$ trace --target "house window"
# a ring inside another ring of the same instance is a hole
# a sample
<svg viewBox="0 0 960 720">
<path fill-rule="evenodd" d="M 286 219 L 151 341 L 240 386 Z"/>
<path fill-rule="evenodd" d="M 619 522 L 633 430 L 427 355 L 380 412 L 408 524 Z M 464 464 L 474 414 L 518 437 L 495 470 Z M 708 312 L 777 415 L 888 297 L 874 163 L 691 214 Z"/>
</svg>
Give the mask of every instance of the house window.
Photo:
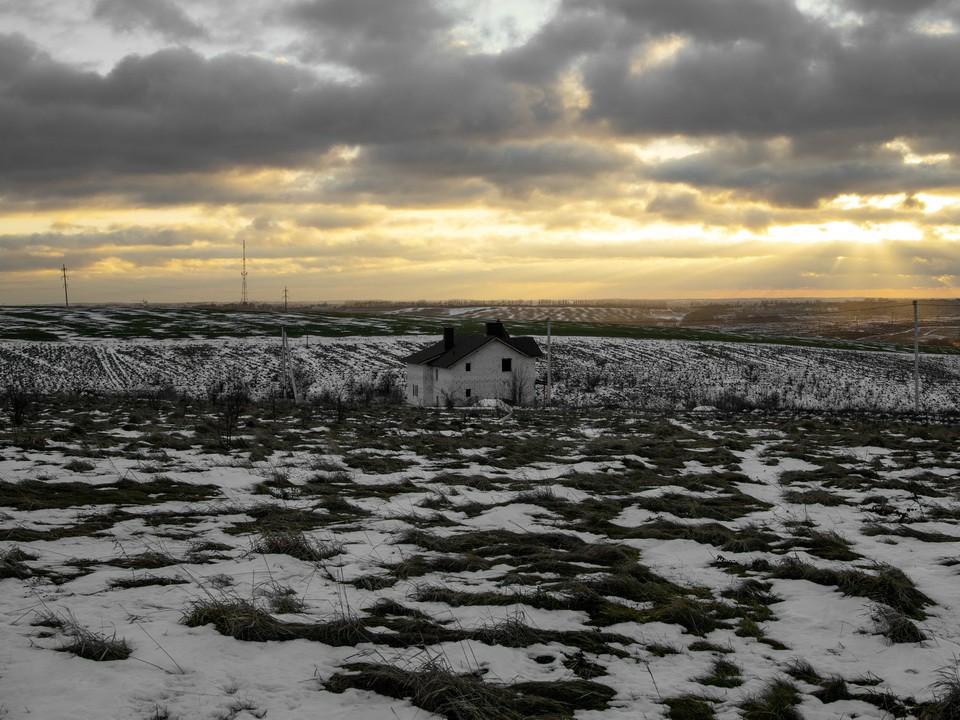
<svg viewBox="0 0 960 720">
<path fill-rule="evenodd" d="M 417 385 L 413 385 L 412 388 L 412 396 L 414 397 L 418 397 L 419 395 L 419 389 Z"/>
<path fill-rule="evenodd" d="M 435 372 L 435 380 L 438 380 L 439 378 L 439 369 L 436 369 Z"/>
<path fill-rule="evenodd" d="M 501 362 L 501 368 L 503 372 L 508 372 L 512 371 L 512 358 L 503 358 Z"/>
<path fill-rule="evenodd" d="M 471 362 L 470 364 L 469 362 L 465 364 L 465 370 L 466 372 L 470 372 L 471 370 Z"/>
<path fill-rule="evenodd" d="M 470 398 L 472 394 L 472 390 L 468 388 L 468 389 L 465 390 L 465 396 L 466 398 Z"/>
</svg>

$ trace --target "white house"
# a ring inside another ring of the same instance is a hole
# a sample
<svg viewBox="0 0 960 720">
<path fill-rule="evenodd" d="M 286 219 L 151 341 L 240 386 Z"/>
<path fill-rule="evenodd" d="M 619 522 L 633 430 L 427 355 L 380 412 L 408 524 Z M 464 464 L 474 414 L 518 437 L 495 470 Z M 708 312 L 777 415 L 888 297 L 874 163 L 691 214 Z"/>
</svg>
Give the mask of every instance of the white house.
<svg viewBox="0 0 960 720">
<path fill-rule="evenodd" d="M 536 341 L 529 337 L 511 338 L 500 321 L 486 323 L 486 334 L 457 334 L 452 327 L 445 327 L 442 340 L 405 358 L 407 366 L 406 397 L 408 404 L 422 406 L 470 405 L 482 399 L 501 399 L 523 405 L 532 403 L 535 396 L 536 358 L 543 355 Z"/>
</svg>

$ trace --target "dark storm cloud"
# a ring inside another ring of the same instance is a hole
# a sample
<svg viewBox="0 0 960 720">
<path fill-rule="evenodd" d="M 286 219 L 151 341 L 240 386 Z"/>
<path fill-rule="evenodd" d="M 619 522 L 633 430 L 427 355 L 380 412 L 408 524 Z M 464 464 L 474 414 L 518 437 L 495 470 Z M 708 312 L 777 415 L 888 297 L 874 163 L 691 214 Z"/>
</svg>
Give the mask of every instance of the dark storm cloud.
<svg viewBox="0 0 960 720">
<path fill-rule="evenodd" d="M 429 0 L 393 0 L 386 2 L 379 0 L 304 0 L 293 2 L 282 14 L 298 27 L 309 29 L 305 41 L 297 46 L 304 54 L 341 62 L 380 74 L 395 72 L 397 62 L 403 64 L 411 58 L 434 48 L 441 32 L 452 25 L 454 19 Z"/>
<path fill-rule="evenodd" d="M 372 150 L 365 160 L 376 166 L 383 166 L 429 178 L 481 178 L 503 189 L 517 187 L 529 182 L 534 185 L 527 189 L 534 189 L 542 179 L 548 176 L 587 179 L 603 173 L 625 169 L 631 162 L 614 149 L 572 141 L 541 142 L 459 143 L 413 143 L 382 145 Z"/>
<path fill-rule="evenodd" d="M 851 139 L 866 130 L 883 139 L 932 133 L 957 119 L 956 93 L 960 90 L 958 75 L 947 70 L 960 64 L 960 45 L 953 36 L 931 36 L 907 30 L 881 32 L 871 25 L 856 31 L 838 29 L 803 18 L 790 21 L 791 15 L 761 31 L 763 13 L 737 35 L 725 27 L 707 31 L 699 21 L 686 28 L 679 22 L 664 25 L 687 39 L 687 44 L 669 61 L 640 73 L 631 73 L 636 47 L 591 57 L 585 68 L 585 79 L 593 101 L 587 117 L 610 120 L 621 132 L 642 134 L 679 133 L 698 135 L 734 134 L 751 137 L 801 136 L 824 131 L 845 130 Z M 651 28 L 639 18 L 623 18 L 638 25 L 638 40 Z M 724 3 L 731 7 L 752 4 L 741 1 Z M 652 27 L 664 24 L 662 17 L 655 17 Z"/>
<path fill-rule="evenodd" d="M 187 49 L 168 49 L 146 56 L 128 56 L 107 75 L 83 72 L 53 60 L 18 37 L 0 37 L 0 56 L 12 56 L 16 61 L 0 70 L 0 151 L 6 159 L 0 172 L 9 180 L 52 180 L 98 172 L 181 171 L 279 158 L 303 148 L 299 134 L 306 121 L 298 91 L 316 92 L 312 79 L 298 70 L 255 58 L 227 55 L 207 60 Z"/>
<path fill-rule="evenodd" d="M 595 53 L 608 42 L 614 42 L 617 35 L 608 17 L 593 7 L 566 6 L 552 21 L 548 23 L 524 45 L 507 51 L 499 59 L 499 66 L 508 77 L 524 82 L 540 84 L 548 83 L 569 67 L 572 62 L 589 53 Z"/>
<path fill-rule="evenodd" d="M 838 27 L 800 13 L 791 0 L 619 0 L 605 4 L 604 13 L 612 34 L 625 38 L 624 25 L 630 29 L 633 39 L 588 57 L 584 76 L 593 101 L 587 117 L 611 121 L 619 131 L 640 134 L 683 133 L 697 135 L 735 134 L 748 137 L 801 136 L 822 131 L 843 130 L 851 140 L 864 131 L 878 131 L 883 139 L 929 133 L 956 121 L 960 76 L 950 70 L 960 64 L 960 45 L 953 36 L 930 35 L 915 31 L 907 21 L 894 24 L 868 18 L 862 28 Z M 670 35 L 687 41 L 672 59 L 642 72 L 630 72 L 638 51 Z"/>
<path fill-rule="evenodd" d="M 309 166 L 318 154 L 337 144 L 367 144 L 460 136 L 497 137 L 536 123 L 536 99 L 498 79 L 489 58 L 458 57 L 456 62 L 425 65 L 421 72 L 356 84 L 323 81 L 303 69 L 250 56 L 224 55 L 207 59 L 186 48 L 164 50 L 145 56 L 128 56 L 105 75 L 79 70 L 53 60 L 20 36 L 1 36 L 0 47 L 0 153 L 5 158 L 0 173 L 7 183 L 60 182 L 73 176 L 161 172 L 208 171 L 234 166 Z"/>
<path fill-rule="evenodd" d="M 819 202 L 844 194 L 879 195 L 918 192 L 922 190 L 953 189 L 960 186 L 960 171 L 929 164 L 906 164 L 892 160 L 883 161 L 883 155 L 875 161 L 826 162 L 810 163 L 795 159 L 785 163 L 767 162 L 744 166 L 729 162 L 727 153 L 721 151 L 716 153 L 705 153 L 649 167 L 646 176 L 659 182 L 678 183 L 705 189 L 730 189 L 744 197 L 790 207 L 815 207 Z"/>
<path fill-rule="evenodd" d="M 353 167 L 340 169 L 320 190 L 372 200 L 378 192 L 397 199 L 432 196 L 440 201 L 479 197 L 491 188 L 516 197 L 535 190 L 557 193 L 585 188 L 594 178 L 620 173 L 623 183 L 635 182 L 637 170 L 619 152 L 598 150 L 601 141 L 669 137 L 727 138 L 736 152 L 713 152 L 641 168 L 651 180 L 734 191 L 742 196 L 802 207 L 844 192 L 901 192 L 949 186 L 957 180 L 946 164 L 904 167 L 902 154 L 882 149 L 895 137 L 930 152 L 959 152 L 960 43 L 954 35 L 923 34 L 912 20 L 945 18 L 957 12 L 956 0 L 909 2 L 847 0 L 835 7 L 861 15 L 859 26 L 801 12 L 793 0 L 566 0 L 552 19 L 523 45 L 494 55 L 451 44 L 459 17 L 432 0 L 292 0 L 271 15 L 298 38 L 290 45 L 302 60 L 328 62 L 345 69 L 338 81 L 302 66 L 236 53 L 206 58 L 186 47 L 127 57 L 102 74 L 55 61 L 23 37 L 0 35 L 0 192 L 12 196 L 97 193 L 136 196 L 146 203 L 187 202 L 190 187 L 200 202 L 250 191 L 238 187 L 201 189 L 203 175 L 237 168 L 280 167 L 325 168 L 324 154 L 337 145 L 364 146 Z M 188 40 L 200 28 L 171 0 L 98 0 L 94 13 L 121 29 L 139 26 Z M 572 70 L 580 75 L 589 103 L 584 109 L 567 105 L 555 81 Z M 182 191 L 155 178 L 190 173 Z M 675 42 L 672 56 L 655 55 L 665 41 Z M 763 144 L 773 138 L 783 142 L 775 154 Z"/>
<path fill-rule="evenodd" d="M 210 258 L 229 258 L 235 256 L 234 248 L 215 244 L 222 240 L 222 234 L 203 230 L 184 231 L 135 226 L 118 230 L 104 231 L 76 229 L 66 232 L 52 232 L 0 236 L 0 250 L 3 254 L 5 271 L 39 271 L 53 269 L 62 260 L 68 262 L 72 271 L 86 269 L 107 257 L 117 258 L 145 265 L 164 262 L 182 255 L 184 247 L 189 247 L 191 259 Z"/>
<path fill-rule="evenodd" d="M 956 4 L 951 0 L 844 0 L 846 5 L 853 11 L 864 14 L 886 13 L 899 16 L 909 16 L 928 10 L 932 10 L 956 8 Z"/>
<path fill-rule="evenodd" d="M 915 22 L 957 16 L 960 5 L 956 1 L 861 3 L 850 0 L 849 9 L 863 13 L 860 24 L 833 23 L 836 18 L 807 15 L 790 0 L 568 0 L 556 16 L 524 47 L 506 55 L 500 62 L 518 77 L 549 77 L 577 59 L 590 101 L 581 118 L 588 123 L 602 123 L 616 134 L 647 138 L 660 135 L 739 138 L 746 141 L 784 138 L 788 150 L 776 158 L 694 158 L 651 169 L 650 178 L 733 190 L 779 203 L 806 206 L 844 192 L 900 192 L 900 181 L 906 191 L 952 185 L 957 177 L 942 166 L 903 168 L 901 155 L 883 150 L 884 143 L 900 138 L 930 152 L 960 153 L 960 134 L 956 129 L 960 114 L 960 77 L 952 68 L 960 67 L 960 45 L 955 34 L 924 33 Z M 657 56 L 664 42 L 673 42 L 672 54 Z"/>
<path fill-rule="evenodd" d="M 170 40 L 187 40 L 205 36 L 204 28 L 191 20 L 172 0 L 99 0 L 94 7 L 93 14 L 94 18 L 105 21 L 117 32 L 130 32 L 136 30 L 145 30 L 157 33 Z"/>
</svg>

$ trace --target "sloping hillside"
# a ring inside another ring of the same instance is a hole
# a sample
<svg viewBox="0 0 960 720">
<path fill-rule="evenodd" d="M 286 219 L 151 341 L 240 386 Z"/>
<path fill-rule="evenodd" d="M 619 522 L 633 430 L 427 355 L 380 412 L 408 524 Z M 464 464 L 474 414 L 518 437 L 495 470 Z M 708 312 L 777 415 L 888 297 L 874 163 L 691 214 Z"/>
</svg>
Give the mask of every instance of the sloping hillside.
<svg viewBox="0 0 960 720">
<path fill-rule="evenodd" d="M 280 328 L 287 328 L 294 374 L 308 397 L 390 396 L 402 383 L 404 356 L 435 340 L 440 326 L 438 319 L 313 312 L 230 311 L 207 308 L 80 307 L 81 308 L 0 308 L 0 375 L 10 383 L 22 383 L 47 393 L 180 393 L 198 397 L 227 382 L 241 382 L 260 398 L 280 393 L 282 364 Z M 555 325 L 553 374 L 555 403 L 579 405 L 603 404 L 656 409 L 687 409 L 706 404 L 729 408 L 766 407 L 895 411 L 913 409 L 913 357 L 901 348 L 860 342 L 788 337 L 765 338 L 702 330 L 669 330 L 628 325 L 561 324 Z M 922 410 L 936 412 L 955 410 L 960 400 L 960 355 L 939 347 L 927 347 L 921 357 Z M 543 345 L 544 324 L 515 322 L 509 328 L 516 334 L 535 334 Z M 456 322 L 463 331 L 480 331 L 477 318 Z M 545 363 L 540 362 L 540 381 L 546 380 Z"/>
</svg>

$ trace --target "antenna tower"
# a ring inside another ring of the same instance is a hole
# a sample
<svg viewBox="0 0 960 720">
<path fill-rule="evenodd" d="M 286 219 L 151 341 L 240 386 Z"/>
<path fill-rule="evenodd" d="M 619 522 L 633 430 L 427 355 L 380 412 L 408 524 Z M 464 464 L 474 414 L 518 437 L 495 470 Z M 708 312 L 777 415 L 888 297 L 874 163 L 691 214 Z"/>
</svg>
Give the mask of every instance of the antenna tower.
<svg viewBox="0 0 960 720">
<path fill-rule="evenodd" d="M 68 288 L 67 277 L 67 270 L 65 264 L 63 264 L 62 269 L 62 274 L 64 291 L 65 303 L 65 307 L 69 307 L 68 293 L 67 288 Z"/>
<path fill-rule="evenodd" d="M 247 281 L 246 258 L 245 254 L 246 242 L 244 237 L 243 242 L 243 251 L 242 270 L 241 274 L 242 280 L 241 305 L 246 306 L 247 304 Z"/>
</svg>

